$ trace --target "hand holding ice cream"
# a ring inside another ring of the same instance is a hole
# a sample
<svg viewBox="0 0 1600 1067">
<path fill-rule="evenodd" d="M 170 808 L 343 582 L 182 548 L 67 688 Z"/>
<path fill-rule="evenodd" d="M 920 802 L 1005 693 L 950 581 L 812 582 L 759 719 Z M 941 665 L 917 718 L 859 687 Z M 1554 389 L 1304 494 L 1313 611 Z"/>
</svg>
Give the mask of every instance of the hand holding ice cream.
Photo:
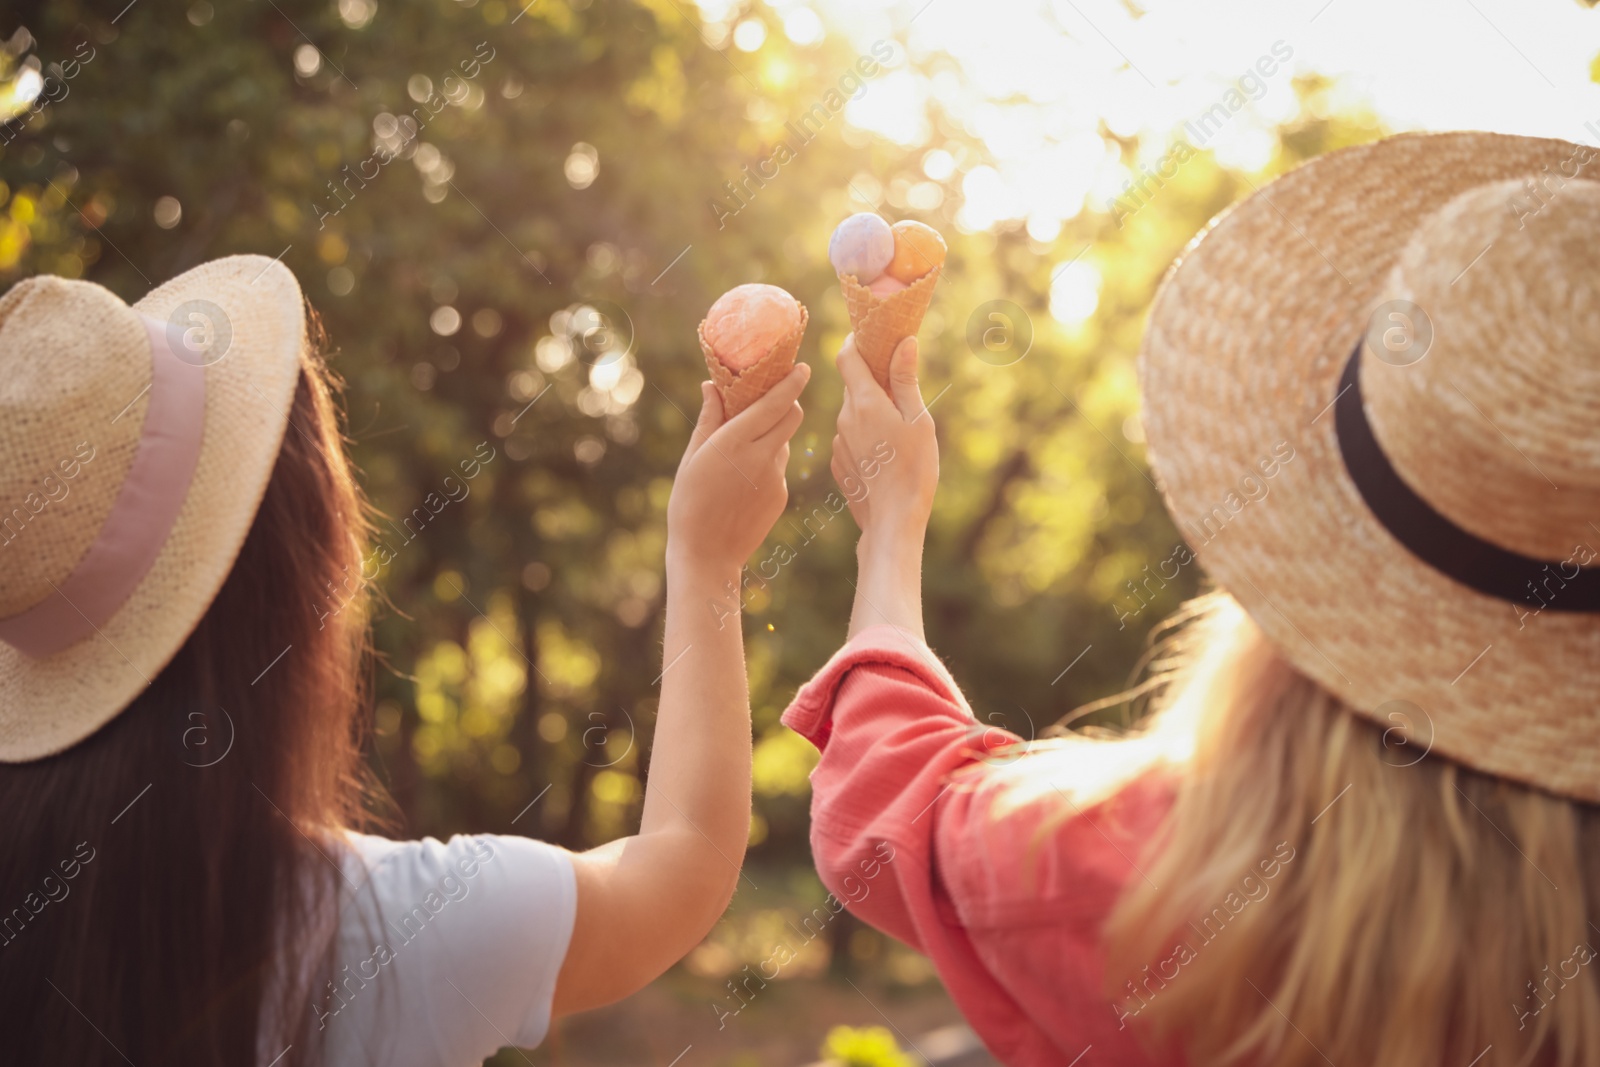
<svg viewBox="0 0 1600 1067">
<path fill-rule="evenodd" d="M 839 277 L 854 331 L 856 347 L 882 387 L 889 389 L 889 366 L 896 344 L 906 336 L 914 336 L 926 312 L 946 256 L 945 241 L 932 227 L 907 219 L 892 226 L 875 213 L 858 213 L 844 220 L 835 230 L 829 245 L 829 259 Z"/>
</svg>

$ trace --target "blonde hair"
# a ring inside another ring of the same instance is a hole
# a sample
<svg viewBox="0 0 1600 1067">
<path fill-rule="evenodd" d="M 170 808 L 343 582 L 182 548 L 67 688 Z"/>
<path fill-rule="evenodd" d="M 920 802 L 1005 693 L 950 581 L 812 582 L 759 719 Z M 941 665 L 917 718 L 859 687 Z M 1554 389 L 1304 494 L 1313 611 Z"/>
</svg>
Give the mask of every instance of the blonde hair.
<svg viewBox="0 0 1600 1067">
<path fill-rule="evenodd" d="M 1108 987 L 1118 1014 L 1153 1038 L 1177 1041 L 1193 1064 L 1269 1063 L 1283 1067 L 1429 1067 L 1552 1064 L 1600 1067 L 1600 964 L 1592 947 L 1600 877 L 1600 816 L 1593 807 L 1472 771 L 1425 751 L 1431 734 L 1423 709 L 1387 725 L 1359 716 L 1284 661 L 1231 598 L 1215 593 L 1188 606 L 1185 626 L 1161 649 L 1151 682 L 1156 710 L 1144 726 L 1120 740 L 1073 738 L 1037 754 L 1053 765 L 1103 763 L 1108 748 L 1135 746 L 1139 771 L 1174 774 L 1174 804 L 1107 923 Z"/>
</svg>

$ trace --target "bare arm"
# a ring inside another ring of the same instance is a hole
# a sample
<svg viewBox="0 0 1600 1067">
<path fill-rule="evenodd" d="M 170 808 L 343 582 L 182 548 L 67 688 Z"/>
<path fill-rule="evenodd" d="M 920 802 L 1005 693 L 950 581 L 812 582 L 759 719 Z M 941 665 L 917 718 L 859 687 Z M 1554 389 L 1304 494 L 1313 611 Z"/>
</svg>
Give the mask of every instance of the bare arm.
<svg viewBox="0 0 1600 1067">
<path fill-rule="evenodd" d="M 888 623 L 923 641 L 924 637 L 921 589 L 921 569 L 925 533 L 938 480 L 938 450 L 932 417 L 921 400 L 917 376 L 917 340 L 909 337 L 897 347 L 890 365 L 891 395 L 884 392 L 856 350 L 852 334 L 836 359 L 846 389 L 833 444 L 832 470 L 863 533 L 857 546 L 858 576 L 849 632 L 851 638 L 867 626 Z M 873 466 L 873 460 L 887 454 L 891 457 Z"/>
<path fill-rule="evenodd" d="M 705 383 L 703 409 L 675 480 L 668 518 L 667 600 L 660 701 L 639 832 L 574 857 L 578 894 L 575 929 L 557 984 L 553 1011 L 557 1016 L 598 1007 L 631 994 L 661 974 L 699 942 L 725 910 L 735 888 L 748 837 L 750 810 L 750 715 L 737 586 L 743 563 L 757 548 L 787 504 L 788 441 L 802 420 L 797 398 L 810 373 L 803 364 L 762 399 L 725 424 L 717 392 Z"/>
</svg>

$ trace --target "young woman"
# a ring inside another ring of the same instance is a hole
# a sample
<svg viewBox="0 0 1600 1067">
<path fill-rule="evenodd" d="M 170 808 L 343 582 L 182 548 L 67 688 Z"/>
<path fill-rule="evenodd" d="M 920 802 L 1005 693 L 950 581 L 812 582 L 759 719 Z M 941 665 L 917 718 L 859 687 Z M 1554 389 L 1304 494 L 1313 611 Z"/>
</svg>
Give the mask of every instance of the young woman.
<svg viewBox="0 0 1600 1067">
<path fill-rule="evenodd" d="M 472 1064 L 505 1045 L 537 1046 L 553 1017 L 613 1002 L 651 981 L 704 937 L 731 897 L 748 832 L 750 733 L 740 627 L 719 625 L 703 605 L 721 595 L 786 505 L 785 464 L 807 370 L 800 366 L 765 398 L 726 423 L 710 388 L 679 469 L 669 508 L 667 617 L 659 714 L 640 832 L 579 855 L 521 837 L 484 834 L 403 842 L 361 834 L 367 706 L 361 696 L 367 623 L 358 603 L 329 614 L 326 592 L 362 569 L 366 508 L 344 456 L 334 392 L 297 284 L 282 265 L 254 256 L 204 264 L 129 306 L 96 285 L 39 276 L 0 297 L 0 904 L 0 1058 L 8 1064 Z M 488 444 L 461 462 L 461 478 L 483 476 Z"/>
<path fill-rule="evenodd" d="M 1600 428 L 1600 184 L 1583 177 L 1593 151 L 1557 141 L 1468 133 L 1401 137 L 1317 158 L 1233 208 L 1184 257 L 1157 296 L 1142 357 L 1144 419 L 1153 465 L 1177 523 L 1222 589 L 1188 608 L 1149 685 L 1157 712 L 1122 738 L 1075 735 L 1034 744 L 982 725 L 923 638 L 919 560 L 939 470 L 933 425 L 917 393 L 914 340 L 903 343 L 885 396 L 848 343 L 837 361 L 848 386 L 834 445 L 834 476 L 848 484 L 870 446 L 887 440 L 897 455 L 855 499 L 860 575 L 848 643 L 797 696 L 784 720 L 823 749 L 813 777 L 812 848 L 824 882 L 862 918 L 929 955 L 986 1044 L 1007 1064 L 1600 1065 Z"/>
</svg>

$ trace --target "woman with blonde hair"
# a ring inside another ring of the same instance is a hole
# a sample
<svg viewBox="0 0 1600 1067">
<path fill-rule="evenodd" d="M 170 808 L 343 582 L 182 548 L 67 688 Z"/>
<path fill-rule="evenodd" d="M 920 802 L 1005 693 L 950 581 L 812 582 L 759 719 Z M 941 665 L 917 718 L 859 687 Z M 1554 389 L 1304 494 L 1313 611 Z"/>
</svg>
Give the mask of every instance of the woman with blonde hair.
<svg viewBox="0 0 1600 1067">
<path fill-rule="evenodd" d="M 929 955 L 982 1039 L 1007 1064 L 1600 1065 L 1600 566 L 1600 184 L 1582 177 L 1593 151 L 1563 142 L 1477 133 L 1403 136 L 1326 155 L 1278 179 L 1222 216 L 1182 257 L 1157 296 L 1140 362 L 1151 463 L 1175 519 L 1220 590 L 1186 607 L 1142 687 L 1155 712 L 1122 736 L 1078 734 L 1032 743 L 980 724 L 922 635 L 919 556 L 939 470 L 933 427 L 917 391 L 914 341 L 902 344 L 887 397 L 848 343 L 838 359 L 847 386 L 833 458 L 836 478 L 850 480 L 857 456 L 882 439 L 896 450 L 858 504 L 860 580 L 847 644 L 797 696 L 784 719 L 823 750 L 813 777 L 812 846 L 822 880 L 865 920 Z M 866 894 L 850 891 L 868 860 L 884 857 Z"/>
</svg>

